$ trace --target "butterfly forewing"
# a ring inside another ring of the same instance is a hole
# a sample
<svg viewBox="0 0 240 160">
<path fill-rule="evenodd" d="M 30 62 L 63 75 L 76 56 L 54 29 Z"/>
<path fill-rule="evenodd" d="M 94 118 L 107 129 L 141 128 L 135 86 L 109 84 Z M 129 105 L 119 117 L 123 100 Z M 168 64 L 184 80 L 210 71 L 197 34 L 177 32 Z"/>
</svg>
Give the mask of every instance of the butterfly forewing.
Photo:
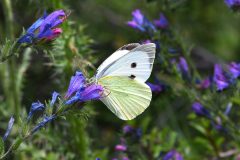
<svg viewBox="0 0 240 160">
<path fill-rule="evenodd" d="M 101 77 L 110 76 L 124 76 L 144 82 L 148 79 L 150 75 L 152 70 L 152 66 L 155 58 L 155 44 L 151 43 L 147 44 L 141 45 L 139 45 L 130 51 L 124 50 L 118 50 L 105 61 L 103 63 L 99 68 L 95 78 L 100 79 Z"/>
</svg>

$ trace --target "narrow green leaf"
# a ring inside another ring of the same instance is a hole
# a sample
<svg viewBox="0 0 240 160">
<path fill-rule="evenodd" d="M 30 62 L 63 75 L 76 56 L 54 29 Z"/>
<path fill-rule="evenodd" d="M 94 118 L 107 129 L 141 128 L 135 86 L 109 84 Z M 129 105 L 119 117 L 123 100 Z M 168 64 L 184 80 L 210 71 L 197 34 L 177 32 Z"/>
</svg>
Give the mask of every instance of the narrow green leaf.
<svg viewBox="0 0 240 160">
<path fill-rule="evenodd" d="M 0 136 L 0 155 L 3 155 L 4 153 L 4 149 L 5 151 L 4 146 L 4 142 L 2 138 Z"/>
</svg>

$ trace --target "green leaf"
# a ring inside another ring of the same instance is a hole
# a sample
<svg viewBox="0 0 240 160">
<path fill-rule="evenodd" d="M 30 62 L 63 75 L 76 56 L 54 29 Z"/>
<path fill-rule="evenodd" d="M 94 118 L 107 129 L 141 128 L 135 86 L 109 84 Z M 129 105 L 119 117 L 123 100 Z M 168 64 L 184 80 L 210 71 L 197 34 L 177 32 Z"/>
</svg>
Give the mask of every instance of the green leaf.
<svg viewBox="0 0 240 160">
<path fill-rule="evenodd" d="M 196 123 L 192 123 L 194 122 L 190 123 L 191 126 L 204 135 L 206 135 L 206 132 L 204 127 Z"/>
<path fill-rule="evenodd" d="M 4 142 L 2 138 L 0 136 L 0 155 L 3 155 L 4 153 L 4 149 L 5 151 L 4 146 Z"/>
<path fill-rule="evenodd" d="M 23 141 L 23 139 L 21 138 L 17 138 L 14 143 L 13 146 L 13 150 L 17 150 L 20 145 Z"/>
</svg>

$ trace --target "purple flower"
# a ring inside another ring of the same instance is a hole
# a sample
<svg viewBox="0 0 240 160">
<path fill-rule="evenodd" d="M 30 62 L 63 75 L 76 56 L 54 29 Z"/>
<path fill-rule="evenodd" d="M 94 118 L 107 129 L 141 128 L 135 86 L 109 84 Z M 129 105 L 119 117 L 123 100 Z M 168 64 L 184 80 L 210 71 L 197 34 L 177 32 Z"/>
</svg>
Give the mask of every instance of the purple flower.
<svg viewBox="0 0 240 160">
<path fill-rule="evenodd" d="M 125 157 L 122 158 L 122 160 L 129 160 L 129 158 L 125 156 Z"/>
<path fill-rule="evenodd" d="M 172 150 L 168 152 L 163 158 L 163 160 L 183 160 L 183 158 L 181 154 L 174 150 Z"/>
<path fill-rule="evenodd" d="M 123 133 L 126 134 L 130 133 L 134 131 L 134 128 L 133 127 L 129 125 L 125 125 L 123 128 Z"/>
<path fill-rule="evenodd" d="M 210 78 L 206 78 L 201 81 L 195 82 L 197 83 L 197 87 L 201 89 L 206 89 L 210 87 L 211 86 L 211 82 Z"/>
<path fill-rule="evenodd" d="M 152 43 L 152 41 L 148 39 L 143 41 L 142 40 L 142 44 L 145 44 Z"/>
<path fill-rule="evenodd" d="M 224 0 L 226 5 L 230 8 L 234 10 L 239 10 L 240 8 L 240 0 Z"/>
<path fill-rule="evenodd" d="M 65 102 L 66 105 L 69 105 L 74 103 L 78 101 L 80 102 L 84 102 L 92 100 L 96 100 L 100 99 L 103 91 L 103 87 L 100 85 L 93 84 L 89 86 L 82 90 L 77 91 L 75 95 Z"/>
<path fill-rule="evenodd" d="M 170 48 L 168 48 L 168 52 L 172 54 L 180 53 L 182 51 L 180 49 Z"/>
<path fill-rule="evenodd" d="M 189 70 L 188 65 L 185 58 L 184 57 L 180 57 L 179 60 L 178 66 L 179 70 L 183 73 L 188 73 Z"/>
<path fill-rule="evenodd" d="M 55 103 L 57 99 L 60 95 L 60 94 L 54 91 L 52 94 L 52 98 L 50 104 L 50 106 L 53 106 Z"/>
<path fill-rule="evenodd" d="M 163 160 L 170 160 L 174 157 L 175 153 L 175 150 L 172 150 L 168 152 L 163 158 Z"/>
<path fill-rule="evenodd" d="M 141 128 L 137 128 L 136 131 L 136 136 L 139 140 L 141 138 L 142 134 L 142 129 Z"/>
<path fill-rule="evenodd" d="M 182 155 L 180 153 L 176 152 L 175 155 L 175 159 L 178 160 L 184 160 Z"/>
<path fill-rule="evenodd" d="M 225 76 L 221 66 L 217 64 L 215 64 L 214 68 L 214 72 L 213 81 L 215 82 L 217 89 L 217 91 L 221 91 L 229 86 L 229 83 L 226 77 Z"/>
<path fill-rule="evenodd" d="M 159 84 L 155 84 L 147 82 L 147 85 L 151 88 L 152 92 L 158 93 L 162 91 L 163 89 L 161 85 Z"/>
<path fill-rule="evenodd" d="M 82 93 L 81 95 L 82 97 L 81 96 L 80 101 L 87 102 L 85 101 L 93 100 L 97 100 L 101 98 L 101 95 L 103 91 L 103 87 L 101 85 L 97 85 L 93 84 L 87 87 L 86 88 Z"/>
<path fill-rule="evenodd" d="M 203 82 L 200 83 L 200 87 L 203 89 L 206 89 L 210 87 L 211 83 L 210 79 L 208 78 L 205 79 L 201 81 Z"/>
<path fill-rule="evenodd" d="M 119 144 L 115 146 L 115 150 L 118 151 L 123 151 L 123 152 L 127 150 L 127 146 L 120 144 Z"/>
<path fill-rule="evenodd" d="M 226 116 L 229 114 L 232 108 L 232 103 L 228 103 L 228 104 L 224 113 Z"/>
<path fill-rule="evenodd" d="M 54 115 L 52 115 L 48 117 L 46 115 L 43 120 L 44 121 L 39 122 L 33 129 L 31 132 L 32 134 L 36 132 L 38 130 L 45 126 L 48 122 L 50 122 L 56 118 L 56 116 Z"/>
<path fill-rule="evenodd" d="M 127 22 L 127 24 L 131 27 L 139 30 L 143 32 L 148 31 L 152 32 L 156 30 L 153 24 L 143 15 L 139 9 L 137 9 L 133 11 L 132 14 L 133 18 L 132 20 Z"/>
<path fill-rule="evenodd" d="M 201 103 L 197 102 L 194 102 L 192 105 L 192 109 L 195 113 L 196 115 L 201 116 L 205 116 L 209 118 L 211 118 L 211 116 L 208 110 L 203 107 Z"/>
<path fill-rule="evenodd" d="M 240 64 L 236 63 L 237 62 L 233 62 L 229 64 L 229 70 L 232 75 L 233 78 L 235 79 L 239 77 L 240 75 Z"/>
<path fill-rule="evenodd" d="M 66 92 L 65 98 L 69 98 L 71 96 L 76 92 L 80 90 L 84 90 L 85 86 L 85 80 L 86 82 L 84 75 L 83 76 L 82 72 L 76 71 L 75 75 L 71 77 L 70 83 L 68 89 L 67 94 Z"/>
<path fill-rule="evenodd" d="M 14 122 L 15 118 L 14 120 L 13 116 L 11 116 L 10 120 L 9 120 L 7 129 L 3 137 L 4 142 L 5 141 L 10 133 L 12 129 Z"/>
<path fill-rule="evenodd" d="M 169 24 L 168 20 L 167 19 L 162 12 L 160 15 L 160 18 L 156 20 L 154 20 L 154 22 L 155 26 L 161 29 L 165 29 L 168 28 Z"/>
<path fill-rule="evenodd" d="M 211 122 L 212 125 L 216 130 L 227 133 L 227 129 L 222 125 L 222 121 L 220 117 L 216 117 L 215 122 L 213 119 Z"/>
<path fill-rule="evenodd" d="M 27 120 L 28 119 L 29 121 L 31 117 L 32 117 L 35 112 L 39 111 L 43 111 L 45 108 L 45 107 L 42 103 L 38 101 L 39 102 L 36 102 L 32 103 L 28 116 Z"/>
<path fill-rule="evenodd" d="M 29 43 L 29 44 L 33 43 L 37 41 L 44 40 L 52 40 L 54 39 L 62 33 L 62 29 L 56 27 L 58 26 L 62 23 L 63 23 L 66 18 L 66 15 L 64 11 L 62 10 L 57 10 L 48 15 L 46 13 L 40 18 L 31 26 L 27 29 L 26 34 L 19 38 L 18 43 Z"/>
</svg>

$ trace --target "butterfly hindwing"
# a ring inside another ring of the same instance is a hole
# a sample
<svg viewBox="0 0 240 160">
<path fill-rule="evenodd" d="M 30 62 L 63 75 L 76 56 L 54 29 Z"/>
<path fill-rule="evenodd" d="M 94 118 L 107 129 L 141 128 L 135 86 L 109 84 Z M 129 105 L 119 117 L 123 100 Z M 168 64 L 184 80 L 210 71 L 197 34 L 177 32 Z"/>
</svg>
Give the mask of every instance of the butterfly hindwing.
<svg viewBox="0 0 240 160">
<path fill-rule="evenodd" d="M 104 95 L 102 99 L 101 100 L 111 111 L 121 119 L 126 120 L 130 120 L 134 118 L 140 114 L 149 106 L 152 96 L 151 89 L 146 84 L 133 79 L 127 78 L 129 77 L 113 76 L 108 76 L 100 79 L 98 82 L 100 85 L 104 86 Z"/>
</svg>

